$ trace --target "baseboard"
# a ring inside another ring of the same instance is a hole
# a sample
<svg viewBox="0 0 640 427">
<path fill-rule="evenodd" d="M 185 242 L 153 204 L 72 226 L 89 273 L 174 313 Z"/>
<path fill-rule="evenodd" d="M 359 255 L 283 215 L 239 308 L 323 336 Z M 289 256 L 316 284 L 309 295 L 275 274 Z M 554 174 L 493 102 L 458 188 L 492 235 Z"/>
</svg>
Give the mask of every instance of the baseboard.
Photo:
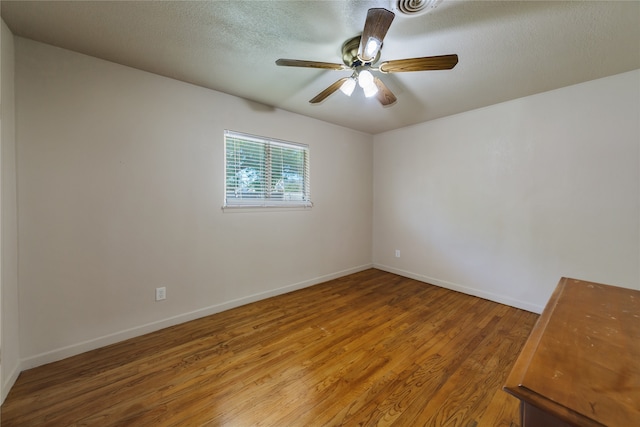
<svg viewBox="0 0 640 427">
<path fill-rule="evenodd" d="M 539 314 L 543 311 L 544 307 L 538 305 L 485 291 L 434 278 L 411 272 L 380 264 L 374 264 L 373 267 L 378 269 L 423 282 L 470 295 L 475 296 L 492 301 Z"/>
<path fill-rule="evenodd" d="M 1 385 L 0 396 L 0 405 L 3 403 L 9 392 L 11 388 L 15 383 L 21 371 L 20 364 L 16 364 L 10 372 L 5 376 L 3 370 L 3 377 L 4 381 Z"/>
<path fill-rule="evenodd" d="M 21 370 L 29 369 L 89 351 L 172 326 L 261 300 L 311 286 L 372 268 L 373 264 L 367 264 L 317 277 L 271 290 L 210 306 L 190 312 L 184 313 L 157 321 L 117 332 L 29 357 L 21 360 Z"/>
</svg>

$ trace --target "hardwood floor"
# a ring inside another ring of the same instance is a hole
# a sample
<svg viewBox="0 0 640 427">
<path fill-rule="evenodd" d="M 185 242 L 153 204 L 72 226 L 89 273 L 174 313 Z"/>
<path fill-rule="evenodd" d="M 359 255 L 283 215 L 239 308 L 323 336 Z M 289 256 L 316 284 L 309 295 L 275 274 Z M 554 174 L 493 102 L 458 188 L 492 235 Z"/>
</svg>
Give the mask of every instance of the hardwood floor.
<svg viewBox="0 0 640 427">
<path fill-rule="evenodd" d="M 496 427 L 518 425 L 518 401 L 500 389 L 537 318 L 534 314 L 373 269 L 220 313 L 23 372 L 1 408 L 2 426 L 218 426 L 281 426 L 362 425 Z"/>
</svg>

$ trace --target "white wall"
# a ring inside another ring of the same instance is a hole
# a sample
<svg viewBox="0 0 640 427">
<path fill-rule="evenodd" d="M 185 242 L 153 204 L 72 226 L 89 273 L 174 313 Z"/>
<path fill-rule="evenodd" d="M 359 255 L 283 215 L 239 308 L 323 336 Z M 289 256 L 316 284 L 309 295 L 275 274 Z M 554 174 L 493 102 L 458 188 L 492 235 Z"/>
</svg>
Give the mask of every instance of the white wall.
<svg viewBox="0 0 640 427">
<path fill-rule="evenodd" d="M 561 276 L 565 276 L 639 289 L 640 199 L 639 151 L 640 137 L 640 71 L 634 71 L 457 115 L 374 136 L 374 265 L 379 268 L 533 311 L 540 312 Z M 394 249 L 400 249 L 401 258 L 394 257 Z"/>
<path fill-rule="evenodd" d="M 14 88 L 14 41 L 13 36 L 4 22 L 0 20 L 1 32 L 0 38 L 1 42 L 0 126 L 1 130 L 0 137 L 1 146 L 0 155 L 1 162 L 0 191 L 0 256 L 1 260 L 0 273 L 1 354 L 0 377 L 0 403 L 4 400 L 20 371 L 19 351 L 17 253 L 17 212 L 16 189 L 16 162 Z"/>
<path fill-rule="evenodd" d="M 20 317 L 20 355 L 24 369 L 237 305 L 367 268 L 372 264 L 382 269 L 531 310 L 540 311 L 561 275 L 638 288 L 640 252 L 640 189 L 639 160 L 640 71 L 602 79 L 374 136 L 367 135 L 216 92 L 16 37 L 16 123 L 18 158 Z M 222 212 L 223 151 L 222 136 L 224 128 L 310 144 L 313 210 Z M 168 300 L 156 303 L 153 299 L 156 286 L 167 286 Z M 394 249 L 401 249 L 401 258 L 394 258 Z"/>
<path fill-rule="evenodd" d="M 227 95 L 46 45 L 16 37 L 16 124 L 18 140 L 20 319 L 20 346 L 24 369 L 165 326 L 370 267 L 372 242 L 372 153 L 371 136 Z M 223 132 L 226 128 L 310 145 L 312 210 L 223 212 Z M 154 302 L 154 288 L 167 286 L 167 301 Z"/>
</svg>

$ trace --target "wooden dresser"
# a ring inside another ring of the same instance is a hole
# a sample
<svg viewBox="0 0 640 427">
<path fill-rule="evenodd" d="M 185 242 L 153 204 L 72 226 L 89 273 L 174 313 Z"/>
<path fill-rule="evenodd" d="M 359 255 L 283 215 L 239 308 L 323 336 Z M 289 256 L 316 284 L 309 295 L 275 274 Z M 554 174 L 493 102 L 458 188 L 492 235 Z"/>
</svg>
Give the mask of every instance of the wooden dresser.
<svg viewBox="0 0 640 427">
<path fill-rule="evenodd" d="M 640 426 L 640 291 L 566 278 L 562 277 L 521 352 L 503 389 L 521 400 L 521 427 L 591 426 L 627 427 Z"/>
</svg>

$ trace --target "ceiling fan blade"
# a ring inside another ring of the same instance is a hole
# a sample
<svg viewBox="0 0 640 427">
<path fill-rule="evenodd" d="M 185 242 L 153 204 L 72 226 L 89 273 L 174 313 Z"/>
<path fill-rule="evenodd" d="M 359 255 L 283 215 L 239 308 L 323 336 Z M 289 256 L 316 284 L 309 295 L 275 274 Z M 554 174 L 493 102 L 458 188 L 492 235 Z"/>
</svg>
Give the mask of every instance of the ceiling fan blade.
<svg viewBox="0 0 640 427">
<path fill-rule="evenodd" d="M 347 65 L 342 64 L 332 63 L 313 61 L 300 60 L 290 59 L 279 59 L 276 61 L 276 65 L 281 66 L 305 67 L 310 68 L 317 68 L 335 70 L 341 70 L 348 69 Z"/>
<path fill-rule="evenodd" d="M 399 72 L 423 71 L 432 70 L 443 70 L 452 69 L 458 62 L 458 56 L 455 54 L 448 55 L 436 56 L 385 61 L 380 65 L 379 70 L 386 73 Z"/>
<path fill-rule="evenodd" d="M 388 105 L 393 104 L 397 99 L 395 95 L 388 88 L 378 77 L 374 77 L 374 81 L 378 89 L 378 91 L 376 95 L 380 103 L 385 106 Z"/>
<path fill-rule="evenodd" d="M 375 58 L 382 45 L 383 40 L 396 14 L 383 8 L 371 8 L 368 11 L 361 39 L 359 50 L 359 58 L 364 62 L 370 62 Z M 372 38 L 377 44 L 373 50 L 366 47 Z"/>
<path fill-rule="evenodd" d="M 328 87 L 309 101 L 309 102 L 313 104 L 321 102 L 340 88 L 344 82 L 351 77 L 344 77 L 335 82 Z"/>
</svg>

